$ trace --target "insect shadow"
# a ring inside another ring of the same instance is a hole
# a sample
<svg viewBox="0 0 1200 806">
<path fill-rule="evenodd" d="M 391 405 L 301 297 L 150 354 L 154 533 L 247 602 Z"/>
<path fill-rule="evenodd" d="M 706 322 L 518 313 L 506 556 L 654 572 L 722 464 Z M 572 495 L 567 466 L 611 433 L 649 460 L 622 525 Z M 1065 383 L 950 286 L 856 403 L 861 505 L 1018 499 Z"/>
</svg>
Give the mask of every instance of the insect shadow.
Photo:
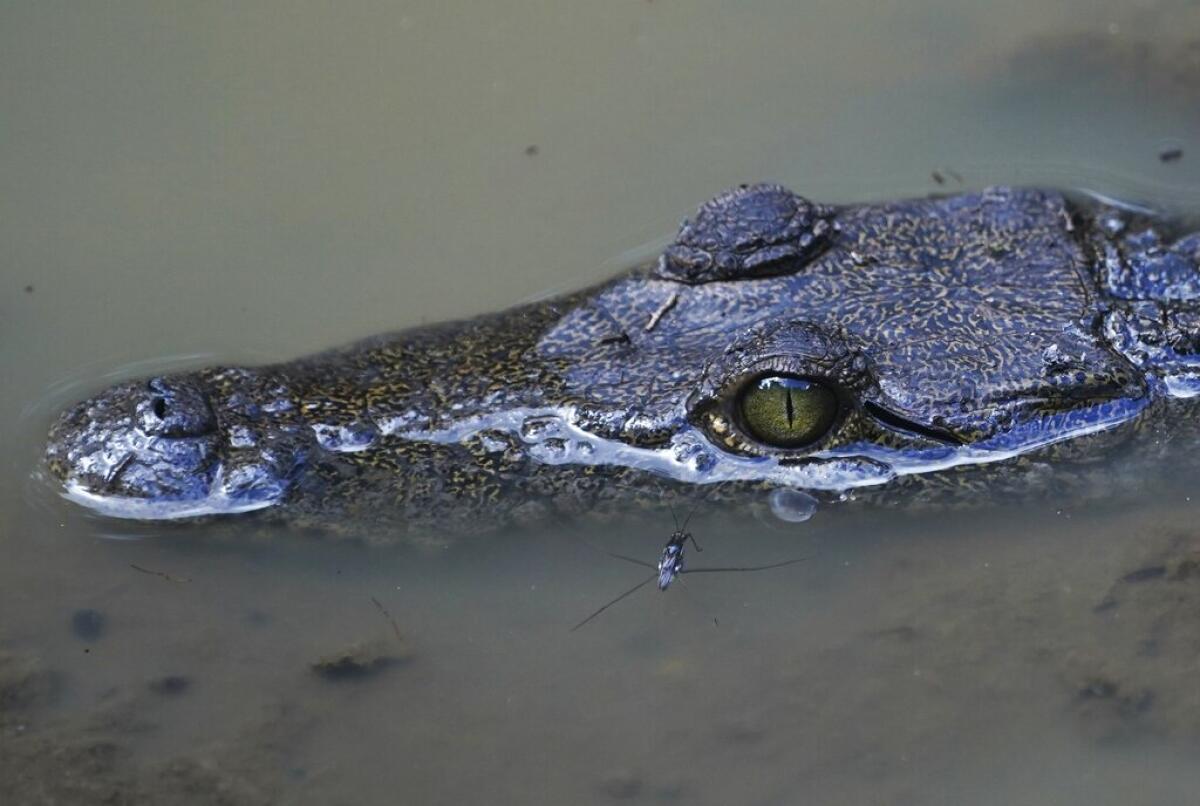
<svg viewBox="0 0 1200 806">
<path fill-rule="evenodd" d="M 676 578 L 685 574 L 704 573 L 749 572 L 768 570 L 795 564 L 811 559 L 811 555 L 763 565 L 685 568 L 685 546 L 689 541 L 697 552 L 702 552 L 701 547 L 687 528 L 692 517 L 703 500 L 695 504 L 680 524 L 673 506 L 669 505 L 675 528 L 661 551 L 657 564 L 623 554 L 612 552 L 582 540 L 588 546 L 613 558 L 650 569 L 655 572 L 637 584 L 606 603 L 571 628 L 572 632 L 578 630 L 614 605 L 633 594 L 652 581 L 657 580 L 659 590 L 665 592 Z"/>
</svg>

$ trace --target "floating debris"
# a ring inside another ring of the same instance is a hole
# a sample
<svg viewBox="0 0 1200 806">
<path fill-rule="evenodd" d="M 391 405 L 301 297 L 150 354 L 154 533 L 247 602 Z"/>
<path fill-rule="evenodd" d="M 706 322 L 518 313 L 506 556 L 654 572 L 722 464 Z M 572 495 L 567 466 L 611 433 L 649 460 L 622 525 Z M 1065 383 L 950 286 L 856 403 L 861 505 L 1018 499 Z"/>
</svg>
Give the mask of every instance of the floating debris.
<svg viewBox="0 0 1200 806">
<path fill-rule="evenodd" d="M 931 173 L 931 178 L 939 185 L 945 185 L 948 177 L 960 185 L 963 183 L 963 178 L 959 173 L 951 169 L 944 169 L 944 171 L 935 169 Z"/>
<path fill-rule="evenodd" d="M 679 297 L 678 293 L 672 293 L 651 315 L 647 323 L 644 328 L 644 332 L 649 332 L 654 329 L 665 314 L 669 312 L 676 304 Z"/>
<path fill-rule="evenodd" d="M 388 610 L 382 604 L 378 599 L 372 596 L 371 600 L 379 611 L 389 623 L 398 642 L 402 644 L 404 640 L 399 627 L 397 623 Z"/>
</svg>

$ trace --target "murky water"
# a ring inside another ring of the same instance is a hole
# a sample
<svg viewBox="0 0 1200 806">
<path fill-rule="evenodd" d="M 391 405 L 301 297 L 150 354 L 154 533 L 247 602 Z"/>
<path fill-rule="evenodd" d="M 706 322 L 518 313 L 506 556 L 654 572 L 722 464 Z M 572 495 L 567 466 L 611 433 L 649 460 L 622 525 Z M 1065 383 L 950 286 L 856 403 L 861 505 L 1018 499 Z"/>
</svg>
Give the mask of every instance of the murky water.
<svg viewBox="0 0 1200 806">
<path fill-rule="evenodd" d="M 153 371 L 182 356 L 206 354 L 225 361 L 282 359 L 397 327 L 480 312 L 596 281 L 656 250 L 695 205 L 734 182 L 772 179 L 823 202 L 901 196 L 1002 182 L 1078 187 L 1190 211 L 1200 210 L 1200 7 L 1188 2 L 978 4 L 627 2 L 445 5 L 38 3 L 0 9 L 0 440 L 0 798 L 2 802 L 325 803 L 1192 803 L 1200 775 L 1192 762 L 1200 729 L 1200 596 L 1187 563 L 1200 544 L 1186 479 L 1140 507 L 1100 511 L 1068 501 L 951 517 L 876 511 L 822 512 L 806 524 L 750 525 L 703 511 L 694 522 L 713 564 L 755 564 L 811 553 L 809 562 L 761 574 L 697 576 L 663 594 L 645 589 L 575 633 L 570 625 L 639 579 L 640 570 L 596 553 L 580 537 L 638 557 L 655 554 L 669 526 L 646 518 L 614 530 L 501 535 L 444 549 L 371 549 L 238 525 L 138 530 L 86 517 L 26 481 L 54 408 L 106 384 L 110 372 Z M 354 645 L 382 665 L 363 675 L 321 676 L 312 665 Z"/>
</svg>

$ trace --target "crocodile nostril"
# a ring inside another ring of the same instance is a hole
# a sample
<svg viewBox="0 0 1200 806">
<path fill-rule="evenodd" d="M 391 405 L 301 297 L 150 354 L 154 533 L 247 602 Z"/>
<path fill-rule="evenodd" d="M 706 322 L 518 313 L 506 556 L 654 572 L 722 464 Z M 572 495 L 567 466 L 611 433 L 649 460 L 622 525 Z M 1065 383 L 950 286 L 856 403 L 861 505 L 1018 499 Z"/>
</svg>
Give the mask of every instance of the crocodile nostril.
<svg viewBox="0 0 1200 806">
<path fill-rule="evenodd" d="M 212 432 L 217 425 L 204 389 L 196 380 L 187 376 L 152 378 L 147 384 L 150 394 L 137 403 L 136 409 L 141 430 L 149 435 L 177 438 L 202 436 Z"/>
</svg>

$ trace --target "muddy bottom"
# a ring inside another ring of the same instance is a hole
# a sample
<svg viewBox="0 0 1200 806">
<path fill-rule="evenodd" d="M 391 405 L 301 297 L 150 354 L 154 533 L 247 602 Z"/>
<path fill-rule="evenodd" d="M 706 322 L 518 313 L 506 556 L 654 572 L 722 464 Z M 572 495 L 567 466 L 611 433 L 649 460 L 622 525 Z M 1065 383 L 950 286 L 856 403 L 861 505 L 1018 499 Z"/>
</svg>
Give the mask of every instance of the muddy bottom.
<svg viewBox="0 0 1200 806">
<path fill-rule="evenodd" d="M 1189 760 L 1200 738 L 1200 536 L 1191 502 L 1182 495 L 1169 511 L 1084 513 L 1053 509 L 946 516 L 824 512 L 807 524 L 771 529 L 710 514 L 697 518 L 705 550 L 692 564 L 760 563 L 811 552 L 811 561 L 763 573 L 694 575 L 663 594 L 648 586 L 573 633 L 572 624 L 638 580 L 642 570 L 603 555 L 593 547 L 652 557 L 666 532 L 654 523 L 477 540 L 441 550 L 383 549 L 220 525 L 135 541 L 61 539 L 32 533 L 12 547 L 30 573 L 0 593 L 5 622 L 0 660 L 0 799 L 7 803 L 463 803 L 544 803 L 681 802 L 1036 803 L 1188 803 L 1199 778 Z"/>
</svg>

